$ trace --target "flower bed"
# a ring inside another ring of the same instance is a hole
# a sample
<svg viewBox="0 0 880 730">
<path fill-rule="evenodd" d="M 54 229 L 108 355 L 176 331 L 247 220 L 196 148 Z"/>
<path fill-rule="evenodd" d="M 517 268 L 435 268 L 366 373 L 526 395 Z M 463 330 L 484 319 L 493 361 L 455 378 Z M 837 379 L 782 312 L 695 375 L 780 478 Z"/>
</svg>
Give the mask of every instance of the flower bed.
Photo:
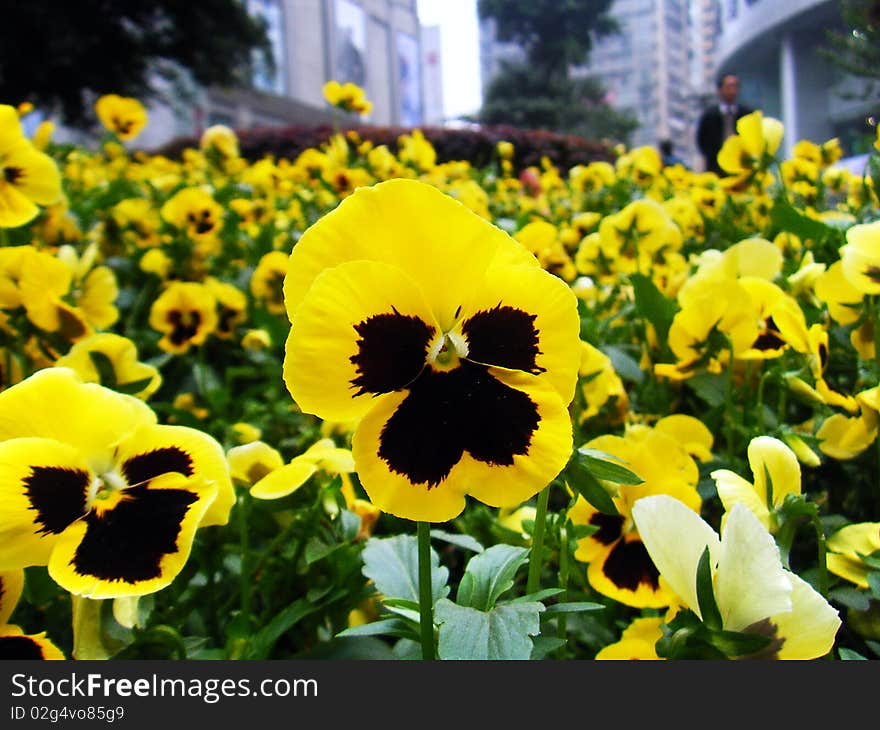
<svg viewBox="0 0 880 730">
<path fill-rule="evenodd" d="M 778 156 L 782 125 L 757 113 L 744 118 L 720 154 L 725 177 L 662 166 L 656 150 L 636 147 L 613 158 L 598 144 L 497 128 L 476 133 L 361 128 L 237 134 L 220 126 L 164 155 L 129 151 L 147 117 L 138 103 L 109 97 L 98 108 L 109 133 L 92 149 L 52 144 L 48 127 L 25 139 L 15 107 L 0 106 L 0 374 L 0 656 L 27 658 L 364 658 L 523 659 L 880 657 L 880 472 L 878 468 L 880 233 L 876 180 L 880 155 L 873 153 L 865 177 L 834 168 L 839 146 L 800 141 L 791 160 Z"/>
</svg>

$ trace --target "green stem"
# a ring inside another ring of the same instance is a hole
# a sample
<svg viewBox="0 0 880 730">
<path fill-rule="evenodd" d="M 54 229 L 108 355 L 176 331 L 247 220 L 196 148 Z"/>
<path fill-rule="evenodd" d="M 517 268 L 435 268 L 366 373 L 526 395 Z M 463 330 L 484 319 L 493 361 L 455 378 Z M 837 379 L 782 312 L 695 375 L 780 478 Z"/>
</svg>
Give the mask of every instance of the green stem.
<svg viewBox="0 0 880 730">
<path fill-rule="evenodd" d="M 728 339 L 730 357 L 727 370 L 727 379 L 725 395 L 725 405 L 724 412 L 726 431 L 726 448 L 727 460 L 729 464 L 733 464 L 734 442 L 734 435 L 733 392 L 734 368 L 734 351 L 732 343 Z"/>
<path fill-rule="evenodd" d="M 249 623 L 250 619 L 251 597 L 251 576 L 249 568 L 250 556 L 249 533 L 248 529 L 250 498 L 249 491 L 243 490 L 239 504 L 239 526 L 241 557 L 240 594 L 242 615 Z"/>
<path fill-rule="evenodd" d="M 755 412 L 757 417 L 759 433 L 763 431 L 764 427 L 763 404 L 765 383 L 769 373 L 764 372 L 760 377 L 757 390 Z"/>
<path fill-rule="evenodd" d="M 543 548 L 546 518 L 550 489 L 548 484 L 539 494 L 537 504 L 529 563 L 526 593 L 531 594 L 539 591 L 542 565 Z"/>
<path fill-rule="evenodd" d="M 753 369 L 753 360 L 746 360 L 745 377 L 745 387 L 747 392 L 751 389 Z M 747 433 L 749 433 L 748 429 L 749 427 L 749 409 L 743 409 L 743 414 L 742 418 L 743 422 L 743 426 Z"/>
<path fill-rule="evenodd" d="M 434 652 L 433 594 L 432 588 L 431 569 L 430 523 L 419 521 L 417 525 L 418 549 L 419 597 L 420 619 L 420 635 L 423 660 L 431 660 L 435 659 Z"/>
<path fill-rule="evenodd" d="M 791 547 L 795 538 L 796 524 L 792 521 L 785 521 L 782 526 L 775 535 L 777 544 L 779 548 L 782 564 L 787 570 L 789 567 L 789 558 Z"/>
<path fill-rule="evenodd" d="M 818 556 L 818 576 L 817 580 L 818 584 L 817 588 L 822 596 L 827 598 L 828 592 L 828 576 L 826 560 L 827 556 L 826 540 L 824 531 L 817 513 L 812 516 L 812 523 L 816 532 Z"/>
<path fill-rule="evenodd" d="M 878 298 L 875 294 L 868 297 L 869 316 L 873 332 L 874 352 L 874 369 L 875 381 L 880 382 L 880 317 L 878 317 Z M 880 438 L 875 438 L 878 460 L 878 464 L 880 464 Z M 880 479 L 880 468 L 878 468 L 878 479 Z"/>
<path fill-rule="evenodd" d="M 297 527 L 297 523 L 293 521 L 282 531 L 277 534 L 263 551 L 252 567 L 250 573 L 256 577 L 259 573 L 267 561 L 276 551 L 281 546 L 287 543 Z"/>
<path fill-rule="evenodd" d="M 874 352 L 874 372 L 875 378 L 880 384 L 880 319 L 878 315 L 877 307 L 878 299 L 876 295 L 872 295 L 868 297 L 869 314 L 873 332 Z"/>
<path fill-rule="evenodd" d="M 783 424 L 786 422 L 787 400 L 787 392 L 785 388 L 781 386 L 779 393 L 779 398 L 777 406 L 777 420 L 779 424 Z"/>
<path fill-rule="evenodd" d="M 567 589 L 569 577 L 569 548 L 567 530 L 564 525 L 560 530 L 559 575 L 559 587 L 564 590 L 559 599 L 563 602 L 568 602 L 568 593 Z M 567 617 L 565 613 L 561 613 L 558 618 L 557 637 L 564 641 L 567 633 Z M 563 654 L 565 647 L 564 645 L 559 648 L 559 659 L 564 658 Z"/>
<path fill-rule="evenodd" d="M 1 226 L 0 227 L 0 247 L 9 247 L 9 235 L 7 229 Z"/>
</svg>

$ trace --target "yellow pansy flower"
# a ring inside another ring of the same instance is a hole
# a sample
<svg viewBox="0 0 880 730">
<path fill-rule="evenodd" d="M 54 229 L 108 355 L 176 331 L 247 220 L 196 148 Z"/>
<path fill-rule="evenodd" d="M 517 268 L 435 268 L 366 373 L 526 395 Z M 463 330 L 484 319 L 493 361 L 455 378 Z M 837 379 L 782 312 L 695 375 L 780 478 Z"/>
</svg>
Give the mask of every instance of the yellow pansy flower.
<svg viewBox="0 0 880 730">
<path fill-rule="evenodd" d="M 575 389 L 579 359 L 579 322 L 574 295 L 565 283 L 541 269 L 532 255 L 506 234 L 429 184 L 409 180 L 392 180 L 358 190 L 306 231 L 293 249 L 284 283 L 285 302 L 291 323 L 283 371 L 288 390 L 303 411 L 334 422 L 360 418 L 351 444 L 360 480 L 373 503 L 385 512 L 420 521 L 446 521 L 464 510 L 466 493 L 491 506 L 514 506 L 533 496 L 563 468 L 571 453 L 571 425 L 566 409 Z"/>
</svg>

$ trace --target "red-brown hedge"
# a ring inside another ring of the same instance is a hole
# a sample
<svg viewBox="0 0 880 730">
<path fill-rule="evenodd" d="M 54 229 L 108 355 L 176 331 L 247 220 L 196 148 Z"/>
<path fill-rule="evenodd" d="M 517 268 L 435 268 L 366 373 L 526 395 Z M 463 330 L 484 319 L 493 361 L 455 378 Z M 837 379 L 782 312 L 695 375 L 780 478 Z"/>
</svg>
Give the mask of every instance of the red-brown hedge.
<svg viewBox="0 0 880 730">
<path fill-rule="evenodd" d="M 541 130 L 525 130 L 509 126 L 485 126 L 469 129 L 422 126 L 418 128 L 436 149 L 438 163 L 467 159 L 475 167 L 484 167 L 496 157 L 495 147 L 499 141 L 510 141 L 515 148 L 514 169 L 518 172 L 529 166 L 540 166 L 542 156 L 546 157 L 561 170 L 566 171 L 575 165 L 600 160 L 613 161 L 614 155 L 609 144 L 576 136 Z M 295 159 L 304 149 L 318 147 L 333 135 L 333 127 L 325 124 L 317 126 L 295 125 L 280 127 L 258 127 L 237 131 L 241 155 L 252 162 L 271 154 L 277 159 Z M 361 138 L 397 151 L 399 136 L 413 132 L 412 128 L 392 126 L 345 125 L 341 131 L 355 131 Z M 153 152 L 177 158 L 184 148 L 198 146 L 198 139 L 184 136 L 173 141 Z"/>
</svg>

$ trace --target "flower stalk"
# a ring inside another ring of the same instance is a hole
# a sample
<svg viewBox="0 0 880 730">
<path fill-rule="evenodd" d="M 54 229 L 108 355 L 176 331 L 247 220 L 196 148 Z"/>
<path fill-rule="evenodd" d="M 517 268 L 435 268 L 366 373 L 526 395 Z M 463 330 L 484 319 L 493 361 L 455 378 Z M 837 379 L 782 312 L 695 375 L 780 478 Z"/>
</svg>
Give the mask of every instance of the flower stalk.
<svg viewBox="0 0 880 730">
<path fill-rule="evenodd" d="M 417 525 L 418 553 L 420 636 L 423 660 L 431 660 L 435 658 L 434 651 L 433 596 L 432 586 L 431 569 L 430 523 L 419 521 Z"/>
<path fill-rule="evenodd" d="M 531 594 L 539 591 L 542 565 L 543 546 L 550 489 L 549 484 L 539 493 L 537 504 L 532 539 L 532 544 L 529 563 L 526 594 Z"/>
</svg>

